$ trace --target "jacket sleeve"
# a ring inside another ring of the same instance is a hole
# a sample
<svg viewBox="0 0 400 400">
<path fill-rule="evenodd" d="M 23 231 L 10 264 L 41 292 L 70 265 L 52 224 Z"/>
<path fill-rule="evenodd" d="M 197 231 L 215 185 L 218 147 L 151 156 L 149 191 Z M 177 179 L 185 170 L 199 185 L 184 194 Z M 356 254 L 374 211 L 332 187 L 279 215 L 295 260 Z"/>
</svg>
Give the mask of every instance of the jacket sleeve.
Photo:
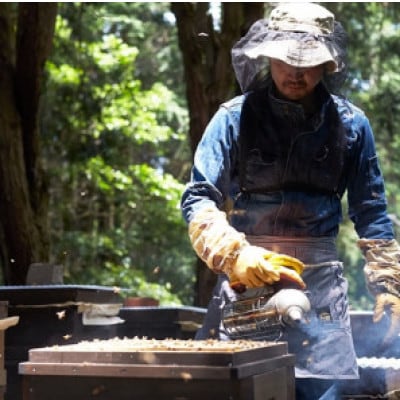
<svg viewBox="0 0 400 400">
<path fill-rule="evenodd" d="M 198 210 L 211 205 L 216 205 L 220 210 L 232 190 L 232 176 L 236 161 L 237 153 L 238 117 L 233 114 L 229 107 L 221 106 L 209 123 L 199 143 L 195 153 L 190 182 L 187 185 L 181 200 L 181 208 L 183 216 L 186 222 L 190 222 L 195 212 Z"/>
<path fill-rule="evenodd" d="M 353 137 L 350 138 L 351 144 L 351 154 L 352 162 L 350 165 L 347 186 L 349 217 L 353 222 L 357 233 L 360 238 L 393 239 L 394 235 L 392 223 L 387 214 L 387 203 L 385 192 L 384 179 L 382 175 L 376 150 L 374 136 L 369 122 L 365 115 L 360 111 L 356 111 L 354 117 L 352 124 Z"/>
</svg>

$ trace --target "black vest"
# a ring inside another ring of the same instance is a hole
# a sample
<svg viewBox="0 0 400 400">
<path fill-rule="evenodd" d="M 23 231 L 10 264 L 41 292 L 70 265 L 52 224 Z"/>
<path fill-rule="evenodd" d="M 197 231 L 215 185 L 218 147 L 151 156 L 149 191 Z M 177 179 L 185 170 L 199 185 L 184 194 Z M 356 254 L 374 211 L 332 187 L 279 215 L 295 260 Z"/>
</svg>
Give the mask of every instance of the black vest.
<svg viewBox="0 0 400 400">
<path fill-rule="evenodd" d="M 240 122 L 239 149 L 239 170 L 241 191 L 251 193 L 265 193 L 282 190 L 334 193 L 338 193 L 340 178 L 343 172 L 346 133 L 333 100 L 325 90 L 320 88 L 320 96 L 322 101 L 326 102 L 327 108 L 321 121 L 319 112 L 308 121 L 289 110 L 291 103 L 284 103 L 272 98 L 266 89 L 250 93 L 246 98 L 242 107 Z"/>
</svg>

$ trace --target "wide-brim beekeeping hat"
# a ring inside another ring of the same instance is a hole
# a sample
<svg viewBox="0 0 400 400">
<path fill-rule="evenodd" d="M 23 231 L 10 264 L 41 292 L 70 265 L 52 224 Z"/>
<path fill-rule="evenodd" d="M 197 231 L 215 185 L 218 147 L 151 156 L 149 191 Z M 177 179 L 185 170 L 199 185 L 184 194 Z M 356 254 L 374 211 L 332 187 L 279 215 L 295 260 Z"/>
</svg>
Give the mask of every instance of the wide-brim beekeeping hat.
<svg viewBox="0 0 400 400">
<path fill-rule="evenodd" d="M 268 19 L 259 20 L 251 27 L 246 35 L 236 43 L 232 50 L 232 60 L 236 75 L 243 90 L 249 86 L 249 80 L 252 76 L 252 80 L 265 69 L 269 58 L 277 59 L 297 68 L 308 68 L 323 64 L 327 73 L 331 74 L 340 71 L 343 67 L 341 43 L 335 41 L 335 30 L 338 26 L 332 13 L 322 6 L 312 3 L 283 3 L 273 9 Z"/>
</svg>

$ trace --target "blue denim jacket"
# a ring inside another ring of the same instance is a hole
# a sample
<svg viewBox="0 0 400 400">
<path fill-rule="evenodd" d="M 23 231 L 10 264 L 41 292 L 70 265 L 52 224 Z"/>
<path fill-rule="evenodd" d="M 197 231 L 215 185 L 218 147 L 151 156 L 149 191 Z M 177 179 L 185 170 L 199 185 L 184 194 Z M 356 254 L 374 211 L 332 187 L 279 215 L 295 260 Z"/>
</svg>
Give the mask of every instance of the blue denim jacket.
<svg viewBox="0 0 400 400">
<path fill-rule="evenodd" d="M 347 154 L 348 162 L 340 183 L 341 191 L 334 194 L 320 193 L 297 190 L 280 190 L 265 194 L 244 194 L 240 189 L 238 165 L 239 149 L 238 141 L 241 110 L 246 94 L 222 104 L 208 125 L 196 150 L 190 182 L 183 193 L 181 205 L 184 218 L 188 223 L 196 211 L 212 203 L 222 210 L 227 202 L 233 203 L 233 208 L 229 214 L 232 226 L 248 235 L 299 236 L 309 237 L 336 236 L 342 219 L 341 196 L 347 192 L 348 212 L 359 237 L 392 239 L 394 236 L 393 227 L 386 210 L 387 204 L 384 189 L 384 183 L 377 158 L 373 134 L 368 120 L 362 111 L 346 100 L 333 96 L 329 97 L 329 101 L 335 101 L 341 119 L 347 131 Z M 323 119 L 324 106 L 320 115 Z"/>
</svg>

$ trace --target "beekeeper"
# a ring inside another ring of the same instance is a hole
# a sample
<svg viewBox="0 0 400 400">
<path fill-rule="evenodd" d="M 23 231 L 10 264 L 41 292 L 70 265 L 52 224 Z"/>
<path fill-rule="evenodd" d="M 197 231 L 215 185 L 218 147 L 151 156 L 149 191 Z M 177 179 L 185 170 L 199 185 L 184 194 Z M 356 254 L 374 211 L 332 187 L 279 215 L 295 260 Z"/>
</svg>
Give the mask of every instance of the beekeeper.
<svg viewBox="0 0 400 400">
<path fill-rule="evenodd" d="M 400 310 L 398 269 L 400 252 L 387 211 L 383 180 L 375 148 L 374 137 L 368 119 L 360 109 L 337 93 L 346 76 L 346 34 L 331 12 L 318 4 L 278 4 L 268 19 L 257 21 L 232 49 L 232 63 L 243 94 L 221 105 L 207 127 L 196 151 L 190 182 L 183 193 L 181 206 L 184 218 L 188 222 L 190 239 L 197 254 L 219 278 L 202 328 L 196 338 L 228 338 L 221 323 L 221 311 L 225 303 L 237 299 L 237 292 L 231 288 L 238 283 L 247 288 L 270 285 L 284 278 L 306 288 L 312 307 L 308 331 L 287 328 L 284 339 L 288 341 L 289 351 L 296 354 L 296 398 L 309 400 L 333 397 L 334 381 L 358 378 L 358 372 L 349 319 L 348 284 L 343 275 L 343 265 L 338 259 L 335 242 L 342 217 L 341 199 L 347 190 L 348 212 L 360 239 L 358 243 L 367 261 L 365 271 L 368 286 L 376 297 L 376 319 L 380 318 L 386 306 L 391 310 L 392 326 L 385 340 L 390 341 L 399 331 Z"/>
</svg>

